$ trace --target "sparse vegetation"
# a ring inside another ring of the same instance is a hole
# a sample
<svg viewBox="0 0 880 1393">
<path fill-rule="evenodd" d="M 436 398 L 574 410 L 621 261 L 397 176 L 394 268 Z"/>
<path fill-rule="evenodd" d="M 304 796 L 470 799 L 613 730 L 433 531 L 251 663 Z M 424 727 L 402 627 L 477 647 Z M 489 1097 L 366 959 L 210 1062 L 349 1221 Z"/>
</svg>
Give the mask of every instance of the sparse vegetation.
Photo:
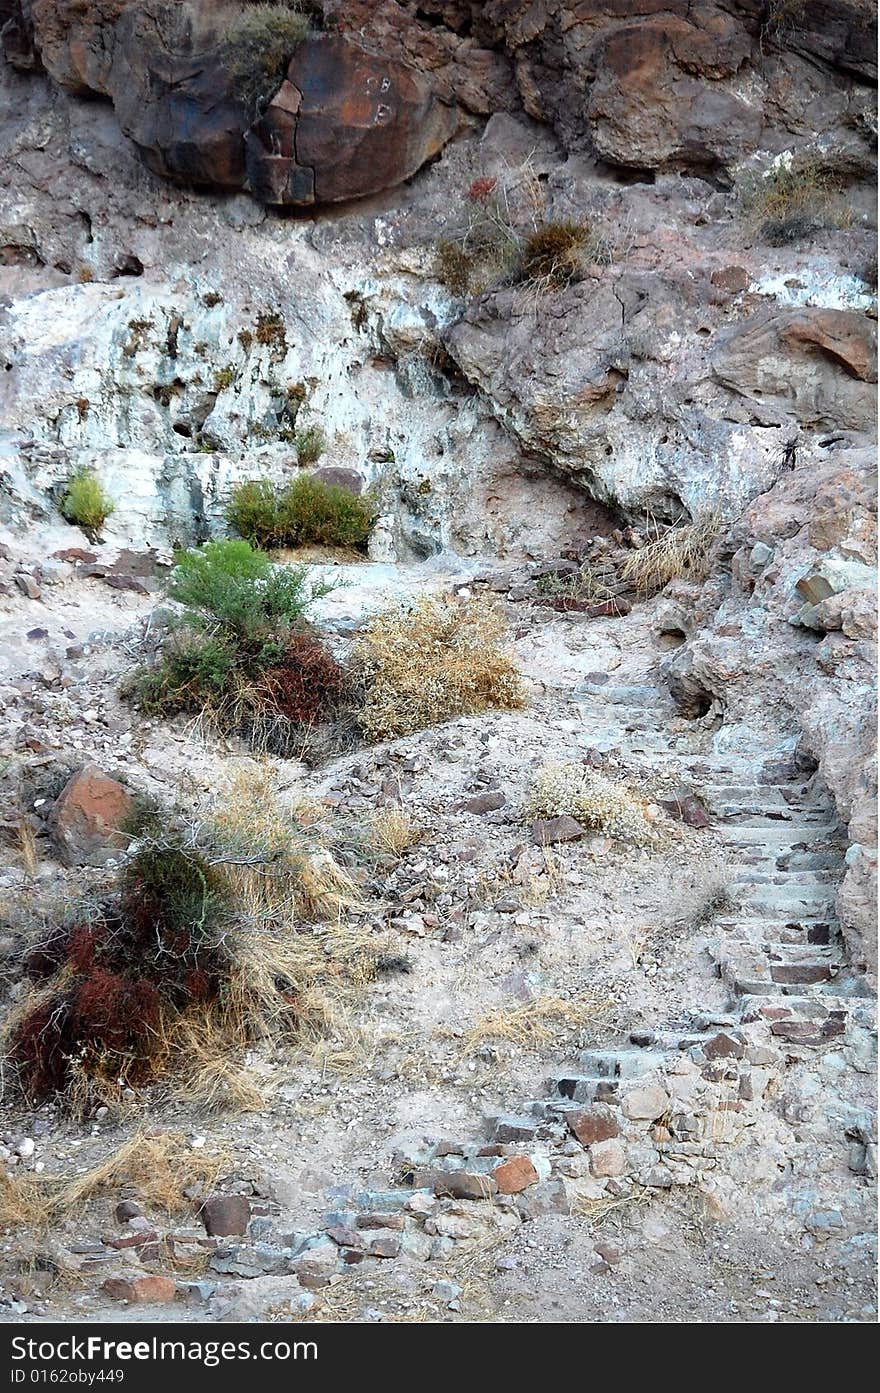
<svg viewBox="0 0 880 1393">
<path fill-rule="evenodd" d="M 185 1212 L 193 1201 L 185 1192 L 200 1186 L 204 1194 L 212 1192 L 231 1164 L 230 1154 L 217 1146 L 194 1149 L 181 1131 L 154 1132 L 138 1131 L 99 1164 L 73 1179 L 27 1175 L 3 1176 L 0 1194 L 0 1229 L 39 1228 L 51 1221 L 79 1211 L 95 1196 L 108 1193 L 135 1196 L 149 1207 L 171 1216 Z"/>
<path fill-rule="evenodd" d="M 564 815 L 573 817 L 584 826 L 609 836 L 644 845 L 655 840 L 655 830 L 647 815 L 646 805 L 625 787 L 593 769 L 579 763 L 552 763 L 543 767 L 536 776 L 526 804 L 527 816 L 537 818 L 551 818 Z"/>
<path fill-rule="evenodd" d="M 234 782 L 213 822 L 183 831 L 151 823 L 130 852 L 111 891 L 44 935 L 28 953 L 25 966 L 31 989 L 6 1026 L 4 1049 L 22 1092 L 30 1099 L 58 1096 L 85 1113 L 114 1089 L 134 1089 L 169 1075 L 205 1106 L 232 1101 L 243 1107 L 259 1095 L 244 1065 L 244 1050 L 258 1040 L 272 1044 L 287 1036 L 317 1041 L 349 991 L 357 992 L 376 974 L 380 954 L 368 932 L 346 926 L 342 917 L 358 903 L 358 889 L 342 867 L 278 809 L 269 775 L 259 770 Z M 303 921 L 327 927 L 303 929 Z"/>
<path fill-rule="evenodd" d="M 241 536 L 256 545 L 264 547 L 292 546 L 307 543 L 365 549 L 375 514 L 375 506 L 370 498 L 359 496 L 304 473 L 285 487 L 277 490 L 267 481 L 251 481 L 238 486 L 233 492 L 226 516 L 229 523 Z"/>
<path fill-rule="evenodd" d="M 168 585 L 169 595 L 184 607 L 179 624 L 170 633 L 155 664 L 137 670 L 124 685 L 122 694 L 150 713 L 167 716 L 183 712 L 200 716 L 223 733 L 241 735 L 255 745 L 288 753 L 299 726 L 315 721 L 335 708 L 347 688 L 342 669 L 310 628 L 305 617 L 312 602 L 333 587 L 310 581 L 306 567 L 274 567 L 267 556 L 243 541 L 212 542 L 179 556 Z"/>
<path fill-rule="evenodd" d="M 603 1017 L 612 1003 L 589 992 L 570 999 L 546 993 L 518 1007 L 500 1008 L 487 1014 L 466 1032 L 462 1041 L 465 1054 L 472 1054 L 493 1043 L 515 1045 L 521 1048 L 540 1048 L 582 1031 Z"/>
<path fill-rule="evenodd" d="M 283 317 L 277 312 L 265 311 L 258 313 L 253 337 L 259 345 L 267 346 L 276 351 L 279 355 L 283 355 L 287 348 L 286 329 Z M 249 335 L 249 331 L 240 331 L 239 336 L 240 341 L 245 344 L 245 334 Z"/>
<path fill-rule="evenodd" d="M 835 172 L 830 157 L 816 155 L 794 160 L 789 164 L 779 164 L 755 179 L 743 195 L 743 209 L 749 221 L 755 225 L 763 239 L 775 247 L 802 240 L 824 229 L 850 226 L 853 211 L 842 197 L 842 180 Z"/>
<path fill-rule="evenodd" d="M 84 468 L 77 471 L 69 480 L 59 508 L 66 520 L 82 528 L 91 538 L 96 536 L 114 511 L 114 504 L 92 469 Z"/>
<path fill-rule="evenodd" d="M 296 5 L 283 1 L 279 3 L 250 4 L 230 22 L 223 37 L 222 52 L 224 64 L 230 76 L 235 95 L 250 112 L 256 111 L 261 102 L 268 102 L 278 89 L 284 77 L 287 63 L 309 32 L 309 21 Z"/>
<path fill-rule="evenodd" d="M 378 811 L 372 819 L 369 830 L 369 841 L 371 846 L 381 854 L 400 857 L 404 851 L 418 842 L 422 836 L 419 829 L 415 827 L 409 815 L 403 808 L 392 805 Z"/>
<path fill-rule="evenodd" d="M 712 545 L 722 530 L 722 520 L 718 511 L 710 511 L 687 523 L 673 526 L 655 536 L 638 550 L 632 552 L 621 569 L 621 577 L 643 596 L 649 596 L 661 590 L 671 581 L 678 578 L 703 579 L 708 572 L 708 563 Z M 652 524 L 652 531 L 658 532 L 656 524 Z"/>
<path fill-rule="evenodd" d="M 527 237 L 524 244 L 518 274 L 520 280 L 535 286 L 559 289 L 571 284 L 578 278 L 582 251 L 587 241 L 588 229 L 571 221 L 545 222 Z"/>
<path fill-rule="evenodd" d="M 326 437 L 321 427 L 313 426 L 297 430 L 295 434 L 298 461 L 301 466 L 308 466 L 314 464 L 326 450 Z"/>
<path fill-rule="evenodd" d="M 472 714 L 494 707 L 513 709 L 524 704 L 523 687 L 512 660 L 503 649 L 503 623 L 493 610 L 479 604 L 424 598 L 412 604 L 384 611 L 368 622 L 356 646 L 359 680 L 365 695 L 356 719 L 368 740 L 392 738 L 461 715 Z"/>
</svg>

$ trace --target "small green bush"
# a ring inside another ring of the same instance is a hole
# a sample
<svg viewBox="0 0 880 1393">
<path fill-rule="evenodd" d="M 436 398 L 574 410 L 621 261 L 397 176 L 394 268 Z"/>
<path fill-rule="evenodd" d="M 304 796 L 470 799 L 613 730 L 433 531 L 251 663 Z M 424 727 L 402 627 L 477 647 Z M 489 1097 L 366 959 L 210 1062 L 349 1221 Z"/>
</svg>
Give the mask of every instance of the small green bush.
<svg viewBox="0 0 880 1393">
<path fill-rule="evenodd" d="M 289 4 L 252 4 L 236 18 L 226 31 L 222 48 L 223 61 L 230 76 L 234 94 L 250 112 L 255 111 L 260 101 L 272 98 L 283 80 L 288 61 L 309 33 L 309 19 Z"/>
<path fill-rule="evenodd" d="M 315 463 L 326 450 L 326 437 L 323 430 L 317 426 L 313 426 L 296 431 L 295 439 L 298 461 L 301 466 L 307 466 Z"/>
<path fill-rule="evenodd" d="M 238 646 L 263 644 L 303 623 L 309 605 L 332 588 L 328 583 L 310 581 L 306 567 L 274 567 L 266 554 L 256 550 L 245 540 L 226 540 L 207 543 L 199 549 L 178 554 L 169 584 L 169 595 L 185 607 L 184 622 L 192 626 L 224 637 Z"/>
<path fill-rule="evenodd" d="M 70 479 L 60 505 L 61 511 L 66 520 L 82 528 L 88 533 L 98 533 L 114 510 L 114 504 L 104 490 L 93 470 L 84 468 L 77 471 Z"/>
<path fill-rule="evenodd" d="M 197 712 L 207 704 L 221 701 L 229 685 L 235 663 L 235 653 L 223 639 L 207 635 L 177 634 L 166 642 L 159 661 L 155 666 L 138 669 L 123 687 L 122 695 L 134 701 L 139 708 L 148 714 L 167 717 L 184 712 Z"/>
<path fill-rule="evenodd" d="M 238 486 L 233 493 L 225 515 L 231 526 L 251 543 L 261 546 L 291 546 L 304 543 L 365 549 L 375 514 L 375 506 L 370 499 L 354 495 L 343 489 L 305 474 L 277 492 L 268 481 L 251 481 Z"/>
</svg>

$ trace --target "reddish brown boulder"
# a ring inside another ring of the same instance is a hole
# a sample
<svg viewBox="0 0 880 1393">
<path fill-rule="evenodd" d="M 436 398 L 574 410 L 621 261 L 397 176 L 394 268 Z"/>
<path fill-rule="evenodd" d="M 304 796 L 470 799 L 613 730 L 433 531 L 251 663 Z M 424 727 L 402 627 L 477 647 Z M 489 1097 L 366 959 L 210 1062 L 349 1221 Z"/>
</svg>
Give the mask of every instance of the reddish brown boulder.
<svg viewBox="0 0 880 1393">
<path fill-rule="evenodd" d="M 247 1231 L 251 1210 L 250 1202 L 246 1195 L 230 1194 L 209 1196 L 201 1207 L 201 1216 L 208 1236 L 221 1236 L 244 1235 Z"/>
<path fill-rule="evenodd" d="M 71 777 L 56 801 L 52 811 L 53 830 L 62 860 L 67 865 L 102 865 L 128 842 L 121 829 L 132 806 L 132 797 L 121 784 L 93 766 L 87 766 Z"/>
<path fill-rule="evenodd" d="M 376 56 L 342 36 L 324 36 L 307 40 L 295 51 L 286 79 L 265 113 L 246 135 L 247 174 L 252 193 L 263 203 L 294 205 L 336 202 L 360 197 L 400 184 L 440 150 L 456 129 L 458 119 L 450 108 L 437 101 L 429 83 L 418 73 L 393 58 Z"/>
<path fill-rule="evenodd" d="M 493 1171 L 493 1177 L 496 1183 L 498 1192 L 502 1194 L 515 1194 L 524 1190 L 529 1186 L 536 1183 L 539 1178 L 537 1170 L 527 1156 L 515 1156 L 506 1160 Z"/>
<path fill-rule="evenodd" d="M 114 1299 L 140 1305 L 153 1304 L 164 1304 L 174 1300 L 176 1293 L 176 1284 L 172 1278 L 159 1274 L 142 1275 L 134 1274 L 130 1276 L 112 1276 L 103 1283 L 102 1289 Z"/>
<path fill-rule="evenodd" d="M 605 1105 L 595 1105 L 579 1109 L 567 1111 L 565 1115 L 566 1122 L 571 1132 L 583 1146 L 589 1146 L 607 1140 L 615 1138 L 619 1135 L 619 1123 L 611 1108 Z"/>
</svg>

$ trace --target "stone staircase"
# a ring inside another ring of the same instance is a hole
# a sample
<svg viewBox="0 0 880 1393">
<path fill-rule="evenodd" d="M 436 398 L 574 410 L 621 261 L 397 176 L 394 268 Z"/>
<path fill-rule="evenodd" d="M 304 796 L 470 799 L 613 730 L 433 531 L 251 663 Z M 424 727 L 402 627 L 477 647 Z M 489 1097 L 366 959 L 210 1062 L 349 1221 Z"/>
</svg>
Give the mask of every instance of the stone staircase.
<svg viewBox="0 0 880 1393">
<path fill-rule="evenodd" d="M 844 1043 L 850 1025 L 874 1028 L 874 1002 L 862 977 L 848 964 L 834 906 L 845 865 L 846 838 L 830 796 L 817 779 L 768 752 L 765 762 L 702 750 L 706 732 L 679 719 L 668 695 L 654 687 L 585 684 L 573 694 L 586 728 L 583 746 L 649 765 L 699 793 L 735 874 L 728 884 L 732 907 L 711 922 L 709 953 L 729 997 L 721 1011 L 714 1005 L 636 1032 L 606 1047 L 583 1050 L 551 1072 L 539 1095 L 515 1112 L 485 1116 L 483 1136 L 467 1144 L 440 1142 L 394 1158 L 398 1191 L 359 1197 L 354 1186 L 335 1192 L 322 1229 L 284 1252 L 287 1270 L 314 1286 L 353 1263 L 402 1255 L 426 1260 L 450 1258 L 459 1242 L 509 1237 L 523 1220 L 551 1211 L 568 1212 L 573 1200 L 601 1205 L 655 1191 L 696 1184 L 709 1191 L 730 1147 L 739 1146 L 767 1109 L 785 1069 Z M 222 1253 L 210 1264 L 215 1272 L 227 1271 Z M 245 1260 L 237 1249 L 233 1271 Z"/>
</svg>

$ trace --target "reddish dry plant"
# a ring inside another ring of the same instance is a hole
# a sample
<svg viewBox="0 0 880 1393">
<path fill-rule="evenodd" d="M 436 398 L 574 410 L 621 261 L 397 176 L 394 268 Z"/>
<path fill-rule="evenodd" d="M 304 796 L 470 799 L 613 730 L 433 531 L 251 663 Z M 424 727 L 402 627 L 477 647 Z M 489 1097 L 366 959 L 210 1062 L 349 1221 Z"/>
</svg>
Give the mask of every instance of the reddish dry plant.
<svg viewBox="0 0 880 1393">
<path fill-rule="evenodd" d="M 475 179 L 468 189 L 466 197 L 470 202 L 481 202 L 486 200 L 495 192 L 497 185 L 497 178 L 490 176 L 483 176 Z"/>
<path fill-rule="evenodd" d="M 347 691 L 347 679 L 344 670 L 327 649 L 308 633 L 300 633 L 290 637 L 281 661 L 261 672 L 254 682 L 253 693 L 260 705 L 295 724 L 308 724 L 324 716 L 337 707 Z"/>
</svg>

